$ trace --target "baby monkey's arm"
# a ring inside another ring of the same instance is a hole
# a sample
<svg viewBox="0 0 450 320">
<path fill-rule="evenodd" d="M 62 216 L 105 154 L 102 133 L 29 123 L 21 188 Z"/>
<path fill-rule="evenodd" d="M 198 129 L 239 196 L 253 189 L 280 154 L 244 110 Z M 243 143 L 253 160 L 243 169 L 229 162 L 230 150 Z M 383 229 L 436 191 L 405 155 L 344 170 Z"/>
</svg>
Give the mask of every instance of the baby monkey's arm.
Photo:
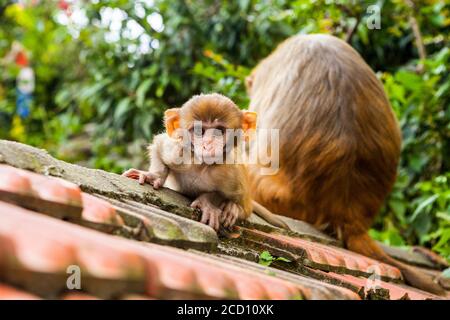
<svg viewBox="0 0 450 320">
<path fill-rule="evenodd" d="M 148 172 L 139 170 L 133 168 L 126 171 L 121 175 L 138 180 L 141 185 L 147 183 L 152 184 L 155 189 L 159 189 L 165 182 L 169 173 L 169 168 L 163 161 L 162 155 L 161 155 L 164 150 L 164 138 L 162 134 L 155 137 L 153 144 L 149 146 L 150 166 Z"/>
</svg>

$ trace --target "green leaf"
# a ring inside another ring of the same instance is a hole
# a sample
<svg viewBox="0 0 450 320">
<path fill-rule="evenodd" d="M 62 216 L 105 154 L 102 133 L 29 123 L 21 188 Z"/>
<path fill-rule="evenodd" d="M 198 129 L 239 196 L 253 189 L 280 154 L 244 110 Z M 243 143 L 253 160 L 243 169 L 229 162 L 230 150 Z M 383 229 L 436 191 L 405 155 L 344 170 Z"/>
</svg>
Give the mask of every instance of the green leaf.
<svg viewBox="0 0 450 320">
<path fill-rule="evenodd" d="M 109 110 L 109 109 L 111 105 L 112 101 L 111 99 L 108 99 L 99 105 L 97 111 L 100 116 L 102 116 L 106 115 Z"/>
<path fill-rule="evenodd" d="M 139 107 L 143 107 L 146 93 L 152 84 L 153 83 L 152 79 L 147 79 L 139 85 L 138 89 L 136 91 L 136 105 Z"/>
<path fill-rule="evenodd" d="M 158 86 L 158 87 L 155 93 L 156 97 L 161 98 L 163 96 L 165 88 L 165 86 L 162 85 Z"/>
<path fill-rule="evenodd" d="M 426 199 L 425 201 L 421 202 L 412 215 L 409 219 L 410 221 L 414 221 L 417 217 L 425 208 L 433 203 L 439 196 L 440 195 L 436 194 Z"/>
<path fill-rule="evenodd" d="M 395 77 L 397 81 L 398 81 L 406 88 L 415 91 L 419 91 L 423 85 L 423 81 L 421 77 L 415 73 L 408 71 L 404 70 L 400 70 L 400 71 L 396 73 Z"/>
<path fill-rule="evenodd" d="M 442 212 L 437 212 L 436 215 L 436 217 L 444 220 L 450 223 L 450 213 Z"/>
<path fill-rule="evenodd" d="M 260 255 L 260 259 L 267 260 L 272 260 L 273 258 L 269 251 L 263 251 Z"/>
<path fill-rule="evenodd" d="M 405 217 L 406 208 L 406 204 L 402 201 L 397 199 L 391 199 L 389 202 L 389 206 L 399 220 L 403 222 Z"/>
<path fill-rule="evenodd" d="M 118 104 L 115 109 L 114 116 L 114 118 L 116 121 L 122 118 L 128 110 L 128 109 L 130 102 L 130 98 L 128 97 L 123 99 L 118 103 Z"/>
<path fill-rule="evenodd" d="M 269 266 L 275 259 L 274 258 L 270 253 L 269 251 L 263 251 L 259 256 L 259 261 L 258 263 L 265 266 Z"/>
<path fill-rule="evenodd" d="M 258 263 L 262 265 L 269 266 L 274 262 L 277 261 L 288 262 L 288 263 L 292 261 L 288 259 L 283 257 L 276 257 L 276 258 L 271 255 L 269 251 L 263 251 L 259 256 L 259 261 Z"/>
<path fill-rule="evenodd" d="M 286 258 L 282 257 L 278 257 L 277 259 L 276 257 L 276 261 L 288 262 L 288 263 L 292 262 L 292 261 Z"/>
</svg>

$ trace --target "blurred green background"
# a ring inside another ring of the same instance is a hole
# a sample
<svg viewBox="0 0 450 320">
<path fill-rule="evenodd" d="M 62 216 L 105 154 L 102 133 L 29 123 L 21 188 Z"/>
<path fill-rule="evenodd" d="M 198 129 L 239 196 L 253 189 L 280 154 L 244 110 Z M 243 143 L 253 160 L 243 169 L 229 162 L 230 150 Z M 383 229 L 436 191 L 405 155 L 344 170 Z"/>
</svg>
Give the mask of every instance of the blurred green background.
<svg viewBox="0 0 450 320">
<path fill-rule="evenodd" d="M 119 173 L 125 168 L 146 166 L 144 147 L 161 128 L 161 118 L 165 108 L 178 106 L 192 95 L 201 92 L 217 91 L 229 96 L 245 109 L 248 103 L 243 80 L 261 58 L 269 54 L 283 39 L 298 33 L 329 33 L 349 41 L 373 68 L 384 85 L 403 131 L 403 150 L 397 183 L 371 232 L 372 236 L 390 245 L 405 246 L 419 244 L 430 247 L 450 260 L 450 81 L 449 74 L 450 54 L 449 45 L 450 9 L 449 2 L 444 0 L 340 1 L 311 0 L 285 1 L 281 0 L 199 1 L 164 0 L 46 1 L 42 0 L 16 1 L 0 1 L 0 138 L 16 140 L 46 149 L 55 156 L 68 161 Z M 24 54 L 35 75 L 35 86 L 28 116 L 19 116 L 16 105 L 18 94 L 16 80 L 21 69 L 14 47 Z M 381 29 L 371 30 L 366 26 L 370 17 L 369 6 L 375 4 L 381 8 Z M 417 39 L 423 44 L 424 51 L 418 50 Z"/>
</svg>

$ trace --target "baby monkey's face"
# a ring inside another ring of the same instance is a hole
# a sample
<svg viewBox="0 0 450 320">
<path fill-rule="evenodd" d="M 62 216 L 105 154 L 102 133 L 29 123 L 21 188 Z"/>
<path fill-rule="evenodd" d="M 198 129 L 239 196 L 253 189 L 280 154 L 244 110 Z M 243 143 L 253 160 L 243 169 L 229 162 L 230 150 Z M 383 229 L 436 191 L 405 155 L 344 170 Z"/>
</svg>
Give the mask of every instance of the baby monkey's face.
<svg viewBox="0 0 450 320">
<path fill-rule="evenodd" d="M 167 134 L 171 137 L 178 137 L 182 136 L 184 141 L 183 146 L 190 149 L 197 163 L 213 164 L 214 163 L 225 163 L 229 160 L 227 157 L 234 148 L 238 145 L 244 136 L 256 128 L 256 115 L 254 112 L 242 111 L 228 98 L 219 94 L 202 94 L 191 98 L 180 108 L 176 108 L 170 109 L 165 112 L 165 122 Z"/>
<path fill-rule="evenodd" d="M 228 131 L 224 124 L 216 119 L 213 121 L 194 121 L 194 124 L 189 129 L 189 135 L 191 140 L 192 148 L 195 158 L 208 162 L 223 163 L 224 159 L 223 158 L 227 152 L 227 131 Z"/>
</svg>

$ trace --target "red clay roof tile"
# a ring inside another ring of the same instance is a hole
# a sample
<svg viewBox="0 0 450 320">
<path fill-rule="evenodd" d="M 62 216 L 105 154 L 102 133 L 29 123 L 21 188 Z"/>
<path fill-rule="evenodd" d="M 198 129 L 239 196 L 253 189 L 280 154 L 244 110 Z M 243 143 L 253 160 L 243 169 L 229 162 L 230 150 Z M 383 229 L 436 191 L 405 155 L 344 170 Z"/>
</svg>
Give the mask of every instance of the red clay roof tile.
<svg viewBox="0 0 450 320">
<path fill-rule="evenodd" d="M 212 272 L 216 275 L 216 279 L 225 275 L 227 279 L 233 281 L 239 297 L 249 297 L 253 295 L 261 297 L 265 296 L 270 299 L 289 299 L 302 297 L 307 299 L 314 298 L 320 298 L 316 291 L 320 286 L 320 290 L 328 291 L 328 297 L 338 297 L 341 299 L 359 299 L 358 295 L 346 289 L 334 286 L 301 276 L 297 277 L 292 276 L 291 279 L 281 277 L 278 275 L 286 272 L 272 269 L 272 273 L 276 276 L 267 276 L 267 268 L 257 264 L 239 260 L 239 263 L 231 263 L 227 260 L 216 256 L 187 252 L 179 249 L 163 247 L 151 244 L 145 244 L 155 250 L 147 253 L 153 255 L 157 253 L 161 255 L 176 255 L 183 264 L 188 264 L 202 276 L 204 269 L 198 263 L 207 264 Z M 249 278 L 258 282 L 257 286 L 253 281 L 250 285 L 260 292 L 248 291 L 247 284 Z M 292 282 L 293 277 L 296 281 Z"/>
<path fill-rule="evenodd" d="M 290 237 L 284 235 L 272 233 L 267 233 L 257 230 L 239 227 L 243 232 L 243 236 L 255 238 L 262 242 L 274 244 L 276 247 L 284 249 L 300 256 L 304 264 L 316 268 L 326 270 L 330 270 L 341 273 L 355 273 L 370 276 L 371 272 L 369 269 L 374 266 L 378 267 L 382 277 L 394 279 L 401 279 L 401 273 L 397 268 L 347 250 L 338 247 L 330 246 L 298 238 Z"/>
<path fill-rule="evenodd" d="M 283 279 L 295 284 L 300 288 L 302 295 L 305 299 L 360 299 L 360 297 L 355 293 L 346 288 L 339 286 L 319 281 L 319 280 L 307 277 L 303 275 L 293 273 L 273 268 L 249 261 L 230 256 L 220 255 L 215 257 L 218 259 L 241 266 L 241 267 L 250 271 L 255 270 L 266 273 L 269 272 L 278 278 Z"/>
<path fill-rule="evenodd" d="M 254 274 L 244 270 L 236 270 L 223 263 L 219 266 L 206 263 L 197 257 L 193 256 L 188 259 L 182 257 L 188 253 L 178 254 L 156 246 L 147 247 L 129 240 L 115 238 L 65 222 L 43 216 L 6 203 L 0 203 L 0 235 L 13 241 L 15 246 L 14 257 L 9 257 L 18 259 L 19 265 L 15 267 L 6 262 L 3 268 L 24 268 L 32 272 L 37 271 L 51 273 L 64 270 L 70 264 L 76 264 L 82 267 L 82 278 L 87 275 L 100 279 L 131 279 L 142 281 L 145 276 L 154 284 L 148 287 L 157 291 L 148 293 L 152 296 L 163 297 L 165 293 L 182 291 L 193 296 L 207 296 L 213 293 L 222 298 L 227 298 L 230 291 L 237 289 L 239 298 L 271 298 L 275 297 L 268 292 L 268 288 L 278 288 L 275 292 L 291 292 L 293 296 L 300 293 L 295 286 L 286 281 L 262 274 Z M 223 281 L 221 287 L 211 290 L 207 287 L 210 282 L 206 280 L 198 281 L 202 276 L 211 279 L 213 273 L 218 277 L 228 278 L 232 281 Z M 57 256 L 48 252 L 51 241 L 53 241 L 53 250 L 59 248 Z M 39 259 L 29 251 L 34 250 L 33 245 L 38 247 L 40 254 Z M 34 258 L 29 260 L 23 258 L 29 255 Z M 73 248 L 76 258 L 71 253 Z M 155 286 L 155 276 L 158 280 Z M 65 283 L 60 283 L 61 288 Z M 22 236 L 27 233 L 27 237 Z"/>
<path fill-rule="evenodd" d="M 85 276 L 109 280 L 119 278 L 124 281 L 143 281 L 145 274 L 145 264 L 142 258 L 122 247 L 118 247 L 116 243 L 119 239 L 109 237 L 100 233 L 38 214 L 29 211 L 9 204 L 0 202 L 0 235 L 10 241 L 0 241 L 0 252 L 7 246 L 13 245 L 13 251 L 9 250 L 9 259 L 1 259 L 2 265 L 7 271 L 6 276 L 14 277 L 13 281 L 26 281 L 27 279 L 21 279 L 13 276 L 15 272 L 21 270 L 30 272 L 38 277 L 38 273 L 44 273 L 48 275 L 54 275 L 55 287 L 65 288 L 66 271 L 68 266 L 77 265 L 81 267 L 82 278 Z"/>
<path fill-rule="evenodd" d="M 0 200 L 20 205 L 27 208 L 60 218 L 64 218 L 81 219 L 82 204 L 81 199 L 81 191 L 76 185 L 59 178 L 48 177 L 24 170 L 18 169 L 8 166 L 0 165 L 0 174 L 2 178 L 0 185 Z"/>
<path fill-rule="evenodd" d="M 76 264 L 76 256 L 72 245 L 56 240 L 54 236 L 50 237 L 37 233 L 31 233 L 26 229 L 16 225 L 11 227 L 14 233 L 9 235 L 14 242 L 15 257 L 18 265 L 15 267 L 20 268 L 29 269 L 36 272 L 55 273 L 64 273 L 68 265 Z M 0 203 L 0 207 L 3 211 L 4 208 Z"/>
<path fill-rule="evenodd" d="M 1 175 L 0 184 L 0 190 L 21 194 L 30 194 L 33 192 L 30 180 L 24 175 L 20 174 L 20 170 L 9 166 L 4 165 L 0 165 L 0 177 Z"/>
<path fill-rule="evenodd" d="M 392 300 L 396 300 L 401 299 L 406 297 L 405 293 L 409 299 L 416 300 L 424 300 L 426 299 L 441 300 L 442 298 L 427 292 L 414 288 L 400 284 L 396 284 L 391 282 L 387 282 L 380 280 L 375 280 L 368 282 L 368 279 L 360 277 L 356 277 L 351 275 L 347 275 L 330 272 L 327 275 L 339 280 L 349 283 L 367 292 L 371 288 L 370 283 L 374 287 L 380 287 L 389 290 L 390 298 Z"/>
<path fill-rule="evenodd" d="M 0 300 L 36 300 L 40 299 L 39 297 L 24 291 L 19 290 L 11 286 L 0 283 Z"/>
<path fill-rule="evenodd" d="M 80 292 L 81 293 L 75 292 L 71 293 L 68 293 L 60 297 L 60 299 L 65 300 L 99 300 L 99 298 L 92 295 L 87 294 Z"/>
<path fill-rule="evenodd" d="M 86 193 L 82 193 L 83 210 L 82 214 L 82 218 L 85 220 L 96 223 L 108 224 L 118 226 L 123 226 L 124 222 L 122 218 L 118 215 L 116 211 L 112 205 L 106 201 L 94 196 L 90 195 Z"/>
<path fill-rule="evenodd" d="M 14 168 L 9 166 L 0 165 L 1 170 L 0 173 L 2 177 L 8 175 L 19 176 L 23 179 L 28 179 L 29 184 L 22 185 L 26 188 L 30 183 L 33 190 L 43 199 L 51 201 L 79 206 L 81 206 L 81 191 L 77 185 L 62 179 L 58 178 L 45 176 L 28 171 Z M 14 180 L 9 182 L 15 184 Z"/>
</svg>

